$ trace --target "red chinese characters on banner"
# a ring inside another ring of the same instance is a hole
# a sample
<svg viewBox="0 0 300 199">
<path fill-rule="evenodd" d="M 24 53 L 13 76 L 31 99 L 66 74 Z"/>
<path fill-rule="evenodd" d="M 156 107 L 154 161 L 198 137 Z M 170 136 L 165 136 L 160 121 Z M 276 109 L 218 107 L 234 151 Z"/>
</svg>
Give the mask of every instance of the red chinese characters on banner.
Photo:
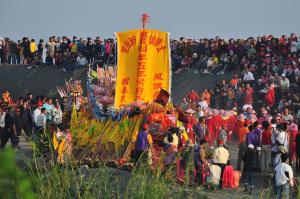
<svg viewBox="0 0 300 199">
<path fill-rule="evenodd" d="M 157 97 L 159 93 L 162 88 L 163 84 L 163 78 L 162 73 L 155 73 L 153 79 L 153 99 L 157 99 L 155 98 Z"/>
<path fill-rule="evenodd" d="M 121 46 L 121 52 L 124 53 L 128 54 L 130 49 L 136 45 L 136 36 L 133 36 L 129 38 L 129 39 L 125 41 L 123 46 Z"/>
<path fill-rule="evenodd" d="M 144 30 L 141 32 L 140 33 L 140 42 L 138 59 L 137 82 L 136 93 L 136 97 L 138 101 L 144 101 L 143 97 L 144 85 L 146 74 L 146 64 L 148 47 L 147 44 L 148 32 Z"/>
<path fill-rule="evenodd" d="M 128 92 L 128 87 L 130 78 L 128 77 L 125 78 L 123 78 L 122 81 L 122 87 L 121 96 L 121 100 L 120 100 L 122 105 L 126 104 L 125 98 L 126 100 L 126 95 Z"/>
<path fill-rule="evenodd" d="M 150 35 L 149 40 L 149 45 L 151 45 L 155 47 L 158 53 L 162 50 L 166 49 L 166 45 L 162 45 L 164 44 L 164 40 L 162 38 L 158 37 L 155 35 Z"/>
</svg>

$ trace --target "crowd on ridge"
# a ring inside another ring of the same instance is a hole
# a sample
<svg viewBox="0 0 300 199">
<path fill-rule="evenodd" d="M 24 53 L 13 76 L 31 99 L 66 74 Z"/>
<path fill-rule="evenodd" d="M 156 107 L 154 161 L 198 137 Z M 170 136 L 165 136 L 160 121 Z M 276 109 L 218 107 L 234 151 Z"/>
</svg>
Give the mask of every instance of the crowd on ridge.
<svg viewBox="0 0 300 199">
<path fill-rule="evenodd" d="M 115 43 L 113 39 L 108 39 L 102 40 L 99 36 L 94 39 L 89 37 L 85 39 L 74 36 L 71 39 L 65 36 L 60 37 L 52 36 L 45 42 L 42 38 L 38 42 L 27 37 L 24 37 L 16 42 L 8 38 L 0 38 L 0 64 L 19 64 L 31 66 L 39 66 L 43 65 L 54 66 L 69 70 L 74 70 L 88 64 L 94 65 L 115 64 Z"/>
</svg>

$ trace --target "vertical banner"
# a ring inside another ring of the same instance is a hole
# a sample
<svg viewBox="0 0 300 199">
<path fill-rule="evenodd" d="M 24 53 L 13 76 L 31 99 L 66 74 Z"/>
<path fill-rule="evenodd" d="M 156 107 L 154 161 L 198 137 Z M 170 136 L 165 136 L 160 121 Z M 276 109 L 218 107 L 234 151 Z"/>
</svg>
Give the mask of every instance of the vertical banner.
<svg viewBox="0 0 300 199">
<path fill-rule="evenodd" d="M 169 92 L 171 91 L 170 72 L 171 74 L 170 59 L 169 36 L 168 32 L 163 32 L 156 30 L 150 30 L 145 29 L 141 30 L 134 30 L 126 32 L 117 33 L 118 51 L 118 62 L 115 101 L 115 108 L 118 108 L 136 101 L 151 102 L 155 100 L 161 89 L 163 89 Z"/>
</svg>

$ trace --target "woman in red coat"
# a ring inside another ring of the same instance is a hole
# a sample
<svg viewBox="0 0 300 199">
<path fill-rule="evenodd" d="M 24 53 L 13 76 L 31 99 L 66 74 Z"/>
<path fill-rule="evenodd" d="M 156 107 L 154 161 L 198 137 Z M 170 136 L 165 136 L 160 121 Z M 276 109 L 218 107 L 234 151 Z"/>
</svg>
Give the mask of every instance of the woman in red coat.
<svg viewBox="0 0 300 199">
<path fill-rule="evenodd" d="M 267 105 L 270 107 L 272 107 L 275 103 L 275 93 L 274 84 L 271 84 L 265 96 L 265 100 Z"/>
</svg>

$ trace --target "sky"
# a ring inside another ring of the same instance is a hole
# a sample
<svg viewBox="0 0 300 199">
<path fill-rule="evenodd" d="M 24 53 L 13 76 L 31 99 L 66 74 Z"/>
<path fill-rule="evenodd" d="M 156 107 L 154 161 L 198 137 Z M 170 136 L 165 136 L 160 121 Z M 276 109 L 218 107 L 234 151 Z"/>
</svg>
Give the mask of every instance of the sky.
<svg viewBox="0 0 300 199">
<path fill-rule="evenodd" d="M 250 36 L 255 36 L 267 34 L 271 34 L 278 36 L 294 32 L 300 35 L 300 25 L 299 21 L 300 17 L 300 0 L 104 0 L 0 0 L 0 37 L 6 36 L 16 40 L 24 36 L 37 39 L 41 38 L 46 39 L 50 36 L 55 35 L 59 36 L 64 35 L 71 36 L 76 35 L 79 37 L 94 37 L 99 36 L 103 38 L 113 38 L 115 32 L 120 32 L 141 27 L 140 17 L 142 13 L 148 13 L 150 16 L 149 28 L 170 32 L 171 38 L 177 39 L 181 36 L 189 38 L 198 38 L 219 36 L 223 38 L 246 38 Z"/>
</svg>

